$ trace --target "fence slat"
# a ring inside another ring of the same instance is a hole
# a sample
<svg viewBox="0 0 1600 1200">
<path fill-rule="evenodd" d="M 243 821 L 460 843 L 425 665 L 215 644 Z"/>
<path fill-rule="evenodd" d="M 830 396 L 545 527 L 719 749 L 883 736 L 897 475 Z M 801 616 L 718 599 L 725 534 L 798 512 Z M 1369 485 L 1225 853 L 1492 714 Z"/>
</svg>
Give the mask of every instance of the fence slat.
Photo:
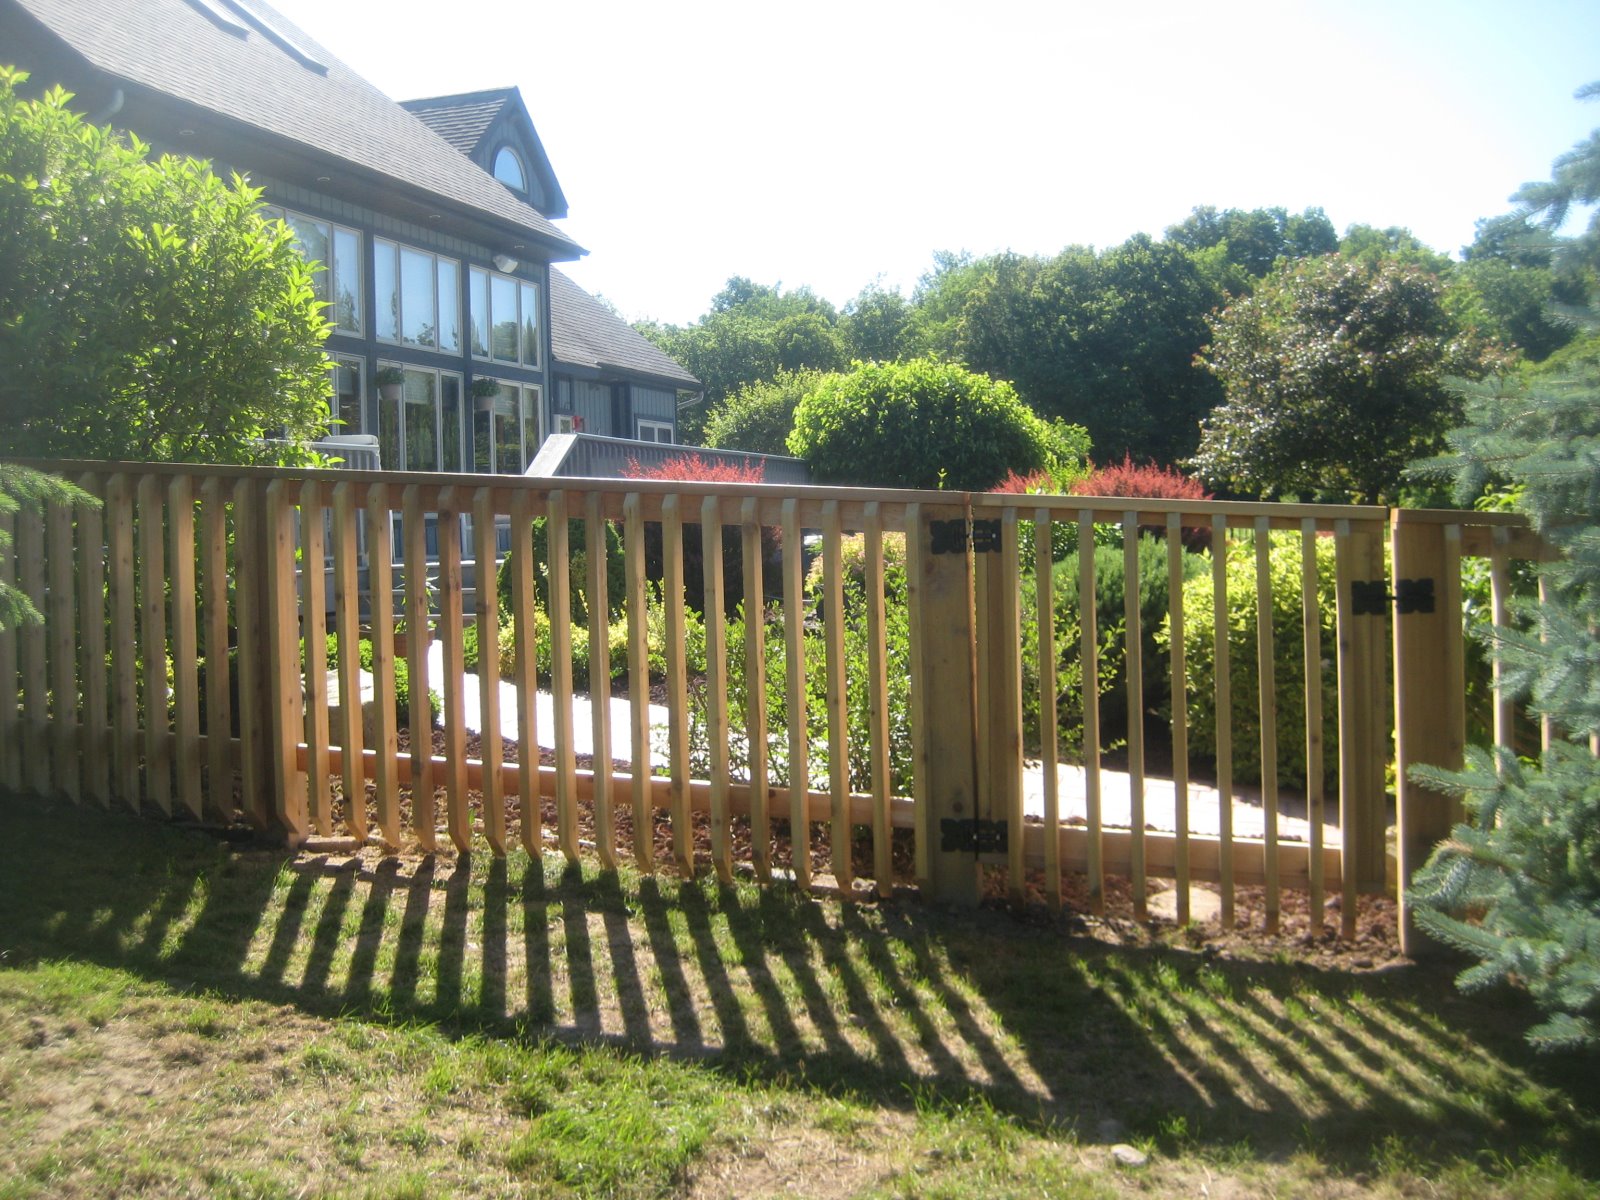
<svg viewBox="0 0 1600 1200">
<path fill-rule="evenodd" d="M 1310 925 L 1313 936 L 1320 935 L 1324 921 L 1324 900 L 1323 827 L 1325 804 L 1321 629 L 1316 521 L 1310 517 L 1303 519 L 1301 537 L 1303 652 L 1305 700 L 1306 775 L 1308 836 L 1311 850 L 1309 891 Z"/>
<path fill-rule="evenodd" d="M 170 728 L 167 717 L 168 696 L 165 667 L 167 644 L 163 495 L 160 476 L 146 475 L 138 485 L 140 644 L 144 670 L 143 689 L 144 707 L 145 783 L 147 795 L 163 814 L 171 816 L 172 804 Z"/>
<path fill-rule="evenodd" d="M 1277 714 L 1275 682 L 1275 642 L 1273 594 L 1270 566 L 1270 528 L 1266 518 L 1258 517 L 1255 523 L 1254 544 L 1256 571 L 1256 610 L 1258 688 L 1260 723 L 1261 779 L 1266 884 L 1264 902 L 1265 927 L 1268 934 L 1277 934 L 1280 917 L 1280 892 L 1278 880 L 1278 813 Z"/>
<path fill-rule="evenodd" d="M 603 516 L 603 495 L 591 491 L 585 499 L 588 597 L 589 671 L 593 771 L 598 782 L 593 803 L 594 838 L 602 865 L 607 871 L 616 869 L 615 827 L 610 782 L 613 772 L 613 755 L 610 722 L 611 668 L 609 643 L 611 599 L 609 595 L 607 525 Z"/>
<path fill-rule="evenodd" d="M 297 747 L 304 727 L 304 703 L 299 647 L 295 569 L 294 500 L 286 480 L 279 477 L 269 484 L 266 491 L 268 608 L 271 702 L 271 733 L 270 756 L 272 760 L 276 819 L 291 847 L 297 847 L 308 835 L 307 782 L 298 765 Z"/>
<path fill-rule="evenodd" d="M 687 671 L 685 657 L 686 629 L 683 566 L 683 534 L 681 497 L 675 492 L 662 501 L 662 541 L 664 565 L 664 584 L 669 770 L 673 848 L 679 870 L 685 878 L 692 878 L 695 870 L 689 787 Z"/>
<path fill-rule="evenodd" d="M 366 781 L 360 765 L 365 741 L 359 645 L 360 595 L 357 512 L 360 506 L 357 496 L 357 485 L 342 481 L 334 487 L 332 522 L 335 593 L 335 629 L 338 646 L 338 671 L 341 721 L 337 736 L 344 752 L 341 782 L 345 826 L 350 836 L 364 842 L 368 830 Z M 373 584 L 374 593 L 389 582 L 381 579 Z"/>
<path fill-rule="evenodd" d="M 647 596 L 644 525 L 641 496 L 630 492 L 624 499 L 624 558 L 627 576 L 627 599 L 631 764 L 631 819 L 635 863 L 640 871 L 650 873 L 654 867 L 652 810 L 650 799 L 650 779 L 652 772 L 651 732 L 648 707 L 650 687 L 648 667 Z"/>
<path fill-rule="evenodd" d="M 1174 792 L 1176 919 L 1180 927 L 1188 924 L 1191 917 L 1191 888 L 1189 850 L 1189 781 L 1187 691 L 1184 613 L 1184 549 L 1179 514 L 1173 513 L 1167 516 L 1166 535 L 1168 578 L 1169 651 L 1173 788 Z"/>
<path fill-rule="evenodd" d="M 83 683 L 83 783 L 85 794 L 107 807 L 111 798 L 110 771 L 112 758 L 108 706 L 108 679 L 106 655 L 106 556 L 102 505 L 98 501 L 81 503 L 77 513 L 80 596 L 80 670 Z M 78 485 L 93 497 L 102 494 L 98 476 L 84 475 Z M 0 688 L 14 683 L 14 671 L 8 676 L 0 660 Z M 0 728 L 0 757 L 4 756 L 4 731 Z"/>
<path fill-rule="evenodd" d="M 517 491 L 513 498 L 511 521 L 513 630 L 517 648 L 516 683 L 518 710 L 518 733 L 520 838 L 524 849 L 537 864 L 543 854 L 543 819 L 538 777 L 541 755 L 537 732 L 537 678 L 535 565 L 533 547 L 534 496 L 528 491 Z"/>
<path fill-rule="evenodd" d="M 304 730 L 308 751 L 308 787 L 311 819 L 318 834 L 329 836 L 333 831 L 329 760 L 329 725 L 326 647 L 326 563 L 323 509 L 318 480 L 307 480 L 299 491 L 301 563 L 301 628 L 304 645 Z"/>
<path fill-rule="evenodd" d="M 399 847 L 401 825 L 398 760 L 398 722 L 396 702 L 394 635 L 394 577 L 392 557 L 392 516 L 386 487 L 378 485 L 367 488 L 364 516 L 368 564 L 373 700 L 372 739 L 377 758 L 374 795 L 379 835 L 387 846 Z"/>
<path fill-rule="evenodd" d="M 1350 520 L 1336 520 L 1335 531 L 1339 696 L 1341 935 L 1346 941 L 1354 937 L 1356 926 L 1357 887 L 1355 822 L 1360 788 L 1358 755 L 1365 752 L 1364 721 L 1360 710 L 1361 700 L 1356 684 L 1362 663 L 1353 602 L 1353 588 L 1360 566 Z"/>
<path fill-rule="evenodd" d="M 204 750 L 200 742 L 196 566 L 196 554 L 193 483 L 189 476 L 175 476 L 168 487 L 168 530 L 170 545 L 170 592 L 176 735 L 175 773 L 179 803 L 198 821 L 204 814 L 202 775 Z"/>
<path fill-rule="evenodd" d="M 565 491 L 551 491 L 547 503 L 547 569 L 552 670 L 553 724 L 556 777 L 557 834 L 561 850 L 571 864 L 579 861 L 578 817 L 575 769 L 571 643 L 571 609 L 569 515 Z"/>
<path fill-rule="evenodd" d="M 1218 804 L 1219 840 L 1221 844 L 1219 920 L 1223 930 L 1233 930 L 1235 901 L 1233 871 L 1233 812 L 1231 674 L 1227 591 L 1228 525 L 1226 516 L 1219 514 L 1212 518 L 1213 642 L 1216 765 Z"/>
<path fill-rule="evenodd" d="M 205 710 L 207 774 L 204 809 L 224 821 L 232 817 L 233 766 L 232 745 L 233 718 L 232 691 L 233 683 L 229 649 L 229 587 L 226 497 L 220 477 L 205 477 L 200 490 L 202 516 L 200 550 L 202 601 L 204 610 Z"/>
<path fill-rule="evenodd" d="M 723 604 L 724 591 L 721 512 L 719 498 L 711 494 L 703 499 L 700 512 L 704 597 L 704 619 L 707 671 L 706 699 L 708 748 L 710 753 L 710 838 L 712 861 L 720 882 L 729 883 L 732 879 L 731 830 L 729 804 L 729 775 L 726 647 L 727 643 Z"/>
<path fill-rule="evenodd" d="M 237 630 L 241 753 L 239 772 L 245 816 L 257 830 L 265 830 L 270 822 L 271 798 L 268 787 L 272 769 L 269 757 L 271 719 L 267 661 L 270 650 L 270 621 L 266 582 L 265 510 L 259 484 L 249 478 L 237 480 L 234 489 L 235 562 L 234 567 Z"/>
<path fill-rule="evenodd" d="M 438 595 L 443 678 L 445 783 L 448 833 L 458 852 L 470 852 L 472 825 L 466 777 L 466 739 L 463 628 L 463 584 L 461 558 L 461 492 L 452 486 L 441 494 L 436 520 L 439 567 Z"/>
<path fill-rule="evenodd" d="M 47 626 L 32 624 L 19 629 L 22 709 L 20 733 L 24 780 L 31 791 L 46 795 L 51 785 L 48 746 L 48 695 L 49 685 L 47 659 L 48 631 Z M 15 541 L 18 559 L 18 587 L 40 617 L 47 617 L 43 518 L 35 502 L 25 502 L 17 511 Z"/>
<path fill-rule="evenodd" d="M 428 652 L 431 633 L 425 519 L 420 488 L 414 484 L 406 487 L 402 495 L 409 719 L 412 777 L 412 829 L 423 851 L 432 853 L 437 849 L 435 782 L 432 755 L 433 714 L 431 706 Z"/>
<path fill-rule="evenodd" d="M 891 810 L 890 729 L 884 583 L 883 521 L 879 503 L 875 501 L 867 504 L 864 515 L 865 599 L 867 603 L 869 740 L 873 825 L 874 873 L 878 894 L 884 898 L 893 894 Z"/>
<path fill-rule="evenodd" d="M 1034 564 L 1035 572 L 1039 685 L 1038 695 L 1045 835 L 1045 888 L 1047 901 L 1053 909 L 1060 909 L 1063 903 L 1062 872 L 1059 831 L 1060 825 L 1058 716 L 1051 515 L 1049 509 L 1039 508 L 1034 513 Z"/>
<path fill-rule="evenodd" d="M 1497 631 L 1510 628 L 1509 608 L 1510 586 L 1508 553 L 1510 530 L 1503 527 L 1493 529 L 1491 548 L 1491 598 L 1492 622 Z M 1515 751 L 1515 699 L 1505 684 L 1505 667 L 1501 655 L 1492 655 L 1491 659 L 1493 697 L 1493 734 L 1495 746 L 1508 751 Z"/>
<path fill-rule="evenodd" d="M 926 600 L 925 579 L 928 565 L 922 538 L 923 521 L 921 504 L 913 502 L 905 510 L 905 541 L 907 576 L 907 612 L 911 713 L 912 794 L 916 813 L 932 814 L 933 803 L 929 783 L 928 709 L 923 700 L 925 694 L 923 654 L 921 648 L 927 632 L 922 618 Z M 931 887 L 932 878 L 929 830 L 932 823 L 926 815 L 914 828 L 914 874 L 919 887 Z"/>
<path fill-rule="evenodd" d="M 745 698 L 751 804 L 751 851 L 756 878 L 764 884 L 771 879 L 771 833 L 768 794 L 767 700 L 766 696 L 764 563 L 762 551 L 762 529 L 758 522 L 758 506 L 754 497 L 744 499 L 741 507 L 742 557 L 744 580 Z"/>
<path fill-rule="evenodd" d="M 1138 549 L 1139 529 L 1138 514 L 1129 510 L 1122 517 L 1124 586 L 1124 605 L 1131 841 L 1131 886 L 1134 920 L 1148 920 L 1145 831 L 1145 779 L 1142 672 L 1142 640 Z"/>
<path fill-rule="evenodd" d="M 1099 657 L 1095 584 L 1093 511 L 1085 509 L 1078 512 L 1078 537 L 1079 559 L 1078 600 L 1083 691 L 1083 738 L 1088 836 L 1087 859 L 1091 908 L 1097 915 L 1104 912 L 1103 832 L 1101 794 L 1099 702 Z"/>
<path fill-rule="evenodd" d="M 1001 539 L 999 560 L 1001 585 L 995 598 L 999 606 L 998 647 L 1004 654 L 999 666 L 1000 701 L 995 712 L 1001 718 L 996 743 L 997 758 L 995 779 L 1000 788 L 1008 832 L 1007 846 L 1008 888 L 1013 900 L 1020 902 L 1026 897 L 1025 838 L 1023 782 L 1020 569 L 1018 510 L 1008 506 L 1001 515 Z"/>
<path fill-rule="evenodd" d="M 55 789 L 76 803 L 82 800 L 80 769 L 83 748 L 78 742 L 77 622 L 74 589 L 75 563 L 73 505 L 50 504 L 47 513 L 47 556 L 49 575 L 48 625 L 50 641 L 49 659 L 52 697 L 50 741 L 51 773 Z"/>
<path fill-rule="evenodd" d="M 809 773 L 805 673 L 802 537 L 797 500 L 787 498 L 782 505 L 783 572 L 784 586 L 783 616 L 785 631 L 790 812 L 791 864 L 795 884 L 801 888 L 809 888 L 811 880 L 809 815 L 806 800 Z"/>
<path fill-rule="evenodd" d="M 850 895 L 853 881 L 852 846 L 853 839 L 849 808 L 849 736 L 845 674 L 844 630 L 846 622 L 843 595 L 842 533 L 839 502 L 831 500 L 824 503 L 822 518 L 823 540 L 823 597 L 825 696 L 828 736 L 829 790 L 831 798 L 830 843 L 833 871 L 841 894 Z"/>
<path fill-rule="evenodd" d="M 19 704 L 18 645 L 18 631 L 14 622 L 8 622 L 0 631 L 0 785 L 12 790 L 20 790 L 23 776 L 22 763 L 23 739 Z M 14 586 L 17 578 L 17 558 L 19 550 L 15 540 L 16 531 L 14 517 L 9 513 L 0 511 L 0 588 Z"/>
<path fill-rule="evenodd" d="M 473 496 L 472 516 L 475 581 L 475 621 L 478 639 L 481 743 L 480 758 L 484 766 L 481 794 L 484 833 L 494 855 L 504 855 L 507 842 L 504 798 L 501 787 L 501 769 L 503 758 L 499 652 L 500 628 L 498 591 L 495 498 L 491 488 L 478 488 Z"/>
</svg>

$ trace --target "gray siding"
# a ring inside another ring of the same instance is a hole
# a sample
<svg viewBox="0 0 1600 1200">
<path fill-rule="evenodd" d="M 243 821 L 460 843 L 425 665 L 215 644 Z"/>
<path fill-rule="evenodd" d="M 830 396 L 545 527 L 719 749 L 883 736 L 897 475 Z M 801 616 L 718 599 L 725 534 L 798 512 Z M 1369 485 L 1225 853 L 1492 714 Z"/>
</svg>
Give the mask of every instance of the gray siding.
<svg viewBox="0 0 1600 1200">
<path fill-rule="evenodd" d="M 635 385 L 631 390 L 633 417 L 671 422 L 675 423 L 676 405 L 677 399 L 675 391 L 663 389 L 642 387 Z"/>
<path fill-rule="evenodd" d="M 575 379 L 572 384 L 572 413 L 583 420 L 584 431 L 594 434 L 616 436 L 620 431 L 612 430 L 612 394 L 610 385 Z"/>
</svg>

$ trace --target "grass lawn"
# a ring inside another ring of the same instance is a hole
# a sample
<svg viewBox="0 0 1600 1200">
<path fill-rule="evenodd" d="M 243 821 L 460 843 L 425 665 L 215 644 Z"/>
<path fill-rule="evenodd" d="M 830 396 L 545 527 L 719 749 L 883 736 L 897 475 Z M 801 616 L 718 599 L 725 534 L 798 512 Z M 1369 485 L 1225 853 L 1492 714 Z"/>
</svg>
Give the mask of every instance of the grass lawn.
<svg viewBox="0 0 1600 1200">
<path fill-rule="evenodd" d="M 1179 934 L 1115 946 L 1047 918 L 934 910 L 912 897 L 855 906 L 774 889 L 569 870 L 559 857 L 417 861 L 311 858 L 122 816 L 0 795 L 9 850 L 0 882 L 0 1197 L 763 1197 L 1418 1196 L 1594 1197 L 1600 1189 L 1600 1059 L 1534 1057 L 1519 1040 L 1531 1014 L 1510 992 L 1463 1000 L 1437 966 L 1339 973 L 1300 962 L 1283 946 L 1250 958 L 1193 950 Z M 1144 1167 L 1114 1165 L 1116 1142 L 1148 1154 Z"/>
</svg>

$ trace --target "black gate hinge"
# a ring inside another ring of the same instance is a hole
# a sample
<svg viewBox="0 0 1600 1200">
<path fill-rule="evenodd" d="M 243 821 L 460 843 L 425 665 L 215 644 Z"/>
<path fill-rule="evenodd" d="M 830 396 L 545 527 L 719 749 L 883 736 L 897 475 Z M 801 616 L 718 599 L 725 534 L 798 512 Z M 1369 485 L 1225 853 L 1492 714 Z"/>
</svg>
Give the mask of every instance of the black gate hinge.
<svg viewBox="0 0 1600 1200">
<path fill-rule="evenodd" d="M 941 852 L 970 852 L 976 855 L 1005 853 L 1008 849 L 1008 824 L 1005 820 L 977 818 L 946 818 L 941 820 Z"/>
<path fill-rule="evenodd" d="M 931 554 L 965 554 L 969 543 L 969 528 L 966 520 L 958 518 L 950 520 L 933 520 L 929 522 L 931 534 Z M 997 553 L 1000 549 L 1000 519 L 987 520 L 973 520 L 970 524 L 970 544 L 974 553 Z"/>
<path fill-rule="evenodd" d="M 1396 579 L 1394 595 L 1388 594 L 1384 580 L 1364 581 L 1351 581 L 1353 615 L 1383 615 L 1388 602 L 1394 602 L 1398 614 L 1433 613 L 1435 609 L 1434 582 L 1432 578 Z"/>
</svg>

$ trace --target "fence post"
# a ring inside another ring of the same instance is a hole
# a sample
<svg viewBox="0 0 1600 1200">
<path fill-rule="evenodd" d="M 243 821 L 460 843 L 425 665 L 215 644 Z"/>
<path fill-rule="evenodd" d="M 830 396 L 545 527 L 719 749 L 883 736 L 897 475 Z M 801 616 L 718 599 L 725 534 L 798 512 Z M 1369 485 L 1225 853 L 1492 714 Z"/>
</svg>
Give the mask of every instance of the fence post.
<svg viewBox="0 0 1600 1200">
<path fill-rule="evenodd" d="M 926 878 L 920 881 L 935 900 L 975 906 L 979 898 L 979 868 L 975 852 L 943 837 L 947 828 L 972 825 L 977 817 L 977 788 L 973 589 L 967 536 L 969 511 L 964 504 L 920 505 L 915 528 L 908 531 L 908 566 L 912 581 L 909 617 L 912 649 L 920 691 L 913 695 L 913 721 L 921 726 L 920 744 L 928 804 L 918 808 L 916 838 L 926 850 Z"/>
<path fill-rule="evenodd" d="M 1460 801 L 1416 783 L 1408 777 L 1411 767 L 1420 763 L 1458 770 L 1463 763 L 1465 734 L 1461 700 L 1465 688 L 1459 582 L 1459 536 L 1450 539 L 1443 524 L 1410 519 L 1404 510 L 1392 514 L 1391 539 L 1396 593 L 1404 591 L 1402 581 L 1432 581 L 1433 602 L 1400 606 L 1394 620 L 1394 676 L 1398 781 L 1398 850 L 1400 935 L 1402 952 L 1411 957 L 1435 945 L 1416 929 L 1405 891 L 1411 876 L 1462 816 Z"/>
</svg>

